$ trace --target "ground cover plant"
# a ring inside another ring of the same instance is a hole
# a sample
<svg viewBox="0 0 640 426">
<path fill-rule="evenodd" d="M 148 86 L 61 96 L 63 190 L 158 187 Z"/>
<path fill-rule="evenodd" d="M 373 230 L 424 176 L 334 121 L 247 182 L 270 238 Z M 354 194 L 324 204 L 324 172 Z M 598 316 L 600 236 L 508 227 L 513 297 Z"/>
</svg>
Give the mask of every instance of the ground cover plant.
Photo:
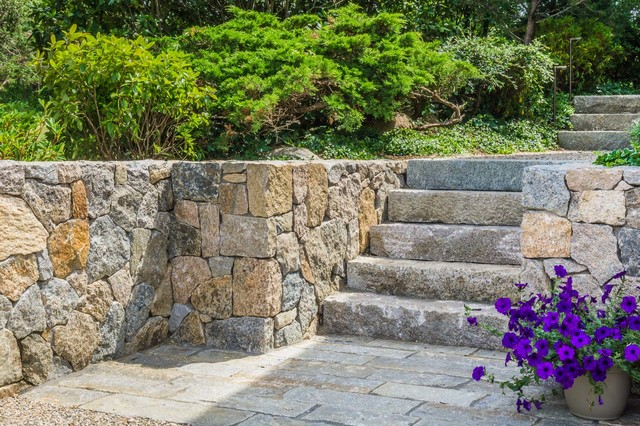
<svg viewBox="0 0 640 426">
<path fill-rule="evenodd" d="M 601 154 L 595 159 L 595 164 L 611 167 L 616 166 L 623 166 L 627 165 L 632 166 L 640 166 L 640 121 L 637 121 L 630 131 L 630 148 L 624 148 Z"/>
</svg>

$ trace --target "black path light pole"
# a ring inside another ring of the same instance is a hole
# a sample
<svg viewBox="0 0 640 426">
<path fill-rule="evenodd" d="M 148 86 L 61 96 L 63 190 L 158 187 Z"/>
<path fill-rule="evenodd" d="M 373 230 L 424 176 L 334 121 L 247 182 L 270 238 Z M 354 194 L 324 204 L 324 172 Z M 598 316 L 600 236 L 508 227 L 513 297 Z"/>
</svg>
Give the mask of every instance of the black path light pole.
<svg viewBox="0 0 640 426">
<path fill-rule="evenodd" d="M 570 38 L 569 61 L 569 100 L 573 100 L 572 90 L 573 76 L 573 43 L 578 41 L 582 39 L 582 37 L 573 37 L 575 38 Z"/>
<path fill-rule="evenodd" d="M 554 126 L 556 124 L 557 106 L 557 71 L 560 70 L 564 70 L 568 67 L 566 66 L 561 66 L 557 65 L 553 67 L 554 71 L 554 85 L 553 106 L 553 122 Z"/>
</svg>

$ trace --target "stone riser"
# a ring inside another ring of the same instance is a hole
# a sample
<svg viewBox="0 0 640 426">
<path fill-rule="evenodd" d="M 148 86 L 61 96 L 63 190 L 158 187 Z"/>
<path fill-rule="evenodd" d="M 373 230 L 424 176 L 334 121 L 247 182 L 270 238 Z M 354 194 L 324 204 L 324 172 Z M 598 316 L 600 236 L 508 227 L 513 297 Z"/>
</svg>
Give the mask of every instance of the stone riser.
<svg viewBox="0 0 640 426">
<path fill-rule="evenodd" d="M 506 264 L 517 265 L 521 264 L 520 241 L 520 231 L 519 227 L 493 226 L 449 225 L 417 224 L 385 224 L 372 227 L 370 234 L 370 251 L 372 255 L 392 258 L 452 262 L 465 262 L 491 264 Z"/>
<path fill-rule="evenodd" d="M 630 130 L 636 120 L 640 120 L 640 115 L 636 114 L 573 114 L 570 118 L 572 124 L 575 131 L 626 131 Z"/>
<path fill-rule="evenodd" d="M 580 151 L 609 151 L 624 148 L 629 146 L 630 136 L 628 132 L 618 131 L 560 131 L 558 134 L 558 141 L 560 146 L 565 149 Z"/>
<path fill-rule="evenodd" d="M 366 293 L 338 293 L 326 299 L 323 306 L 324 331 L 328 333 L 365 336 L 444 345 L 477 347 L 497 350 L 501 347 L 499 339 L 480 328 L 469 326 L 464 315 L 464 303 L 452 301 L 430 301 Z M 481 322 L 491 324 L 499 328 L 505 325 L 504 317 L 500 316 L 490 305 L 471 305 L 472 308 L 482 308 L 476 315 Z"/>
<path fill-rule="evenodd" d="M 348 279 L 347 286 L 351 289 L 392 295 L 444 300 L 460 300 L 493 303 L 498 297 L 517 297 L 517 289 L 513 284 L 519 281 L 521 269 L 519 266 L 508 266 L 441 262 L 432 262 L 372 257 L 360 257 L 348 263 L 347 274 Z"/>
<path fill-rule="evenodd" d="M 432 223 L 517 226 L 521 223 L 523 213 L 522 196 L 520 192 L 473 191 L 394 190 L 389 193 L 389 220 L 393 222 L 419 222 Z"/>
<path fill-rule="evenodd" d="M 575 114 L 607 114 L 630 113 L 636 114 L 640 113 L 640 95 L 617 95 L 613 96 L 576 96 L 574 100 Z"/>
</svg>

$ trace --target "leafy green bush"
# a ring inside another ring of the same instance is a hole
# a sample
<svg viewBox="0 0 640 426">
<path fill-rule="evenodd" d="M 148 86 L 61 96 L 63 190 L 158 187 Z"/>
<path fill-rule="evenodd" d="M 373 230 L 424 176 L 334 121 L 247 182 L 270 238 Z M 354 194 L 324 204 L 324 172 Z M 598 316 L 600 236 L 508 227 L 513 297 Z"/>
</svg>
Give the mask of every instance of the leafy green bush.
<svg viewBox="0 0 640 426">
<path fill-rule="evenodd" d="M 25 2 L 20 0 L 1 0 L 0 5 L 0 98 L 11 98 L 25 97 L 24 92 L 32 92 L 27 88 L 37 80 L 34 71 L 28 64 L 32 59 L 32 50 L 28 40 L 30 33 Z M 7 96 L 6 92 L 11 92 L 11 96 Z"/>
<path fill-rule="evenodd" d="M 640 87 L 636 87 L 632 82 L 616 82 L 610 81 L 597 85 L 592 94 L 597 95 L 629 95 L 640 94 Z"/>
<path fill-rule="evenodd" d="M 232 9 L 235 18 L 218 27 L 192 28 L 179 39 L 180 46 L 194 56 L 194 66 L 205 80 L 217 88 L 218 99 L 212 106 L 215 127 L 214 134 L 218 136 L 215 149 L 224 151 L 231 144 L 250 135 L 274 136 L 277 141 L 286 133 L 326 126 L 350 133 L 359 129 L 366 121 L 391 120 L 401 111 L 414 118 L 416 127 L 428 126 L 439 118 L 448 122 L 457 122 L 463 115 L 462 106 L 454 96 L 472 78 L 479 77 L 477 70 L 466 62 L 453 60 L 449 54 L 438 52 L 435 45 L 425 43 L 417 33 L 403 32 L 404 22 L 401 15 L 383 13 L 373 16 L 364 15 L 355 5 L 328 12 L 326 19 L 311 15 L 300 15 L 281 20 L 271 15 Z"/>
<path fill-rule="evenodd" d="M 502 118 L 517 117 L 533 117 L 534 108 L 545 102 L 545 95 L 549 90 L 553 76 L 553 61 L 546 48 L 538 42 L 525 45 L 492 35 L 486 37 L 455 37 L 442 46 L 444 50 L 452 53 L 454 58 L 466 60 L 479 69 L 483 77 L 472 80 L 469 89 L 476 99 L 476 105 L 483 111 Z"/>
<path fill-rule="evenodd" d="M 631 137 L 630 142 L 631 148 L 627 148 L 616 150 L 606 153 L 600 154 L 595 161 L 594 164 L 606 166 L 610 167 L 615 166 L 622 166 L 626 165 L 635 166 L 640 166 L 640 121 L 636 121 L 630 132 Z"/>
<path fill-rule="evenodd" d="M 141 38 L 131 40 L 110 36 L 78 33 L 73 26 L 62 41 L 53 37 L 49 48 L 39 56 L 36 67 L 43 79 L 43 94 L 49 95 L 48 110 L 54 120 L 59 120 L 65 131 L 68 157 L 99 157 L 107 159 L 166 157 L 196 158 L 201 154 L 193 138 L 199 128 L 208 123 L 208 115 L 203 111 L 212 91 L 207 88 L 199 88 L 196 83 L 198 74 L 192 70 L 188 58 L 184 53 L 169 51 L 155 55 L 149 51 L 151 44 Z"/>
<path fill-rule="evenodd" d="M 41 111 L 35 109 L 25 102 L 15 102 L 4 104 L 0 103 L 0 160 L 35 161 L 52 161 L 65 159 L 64 152 L 64 144 L 60 143 L 60 129 L 56 122 L 45 117 Z"/>
</svg>

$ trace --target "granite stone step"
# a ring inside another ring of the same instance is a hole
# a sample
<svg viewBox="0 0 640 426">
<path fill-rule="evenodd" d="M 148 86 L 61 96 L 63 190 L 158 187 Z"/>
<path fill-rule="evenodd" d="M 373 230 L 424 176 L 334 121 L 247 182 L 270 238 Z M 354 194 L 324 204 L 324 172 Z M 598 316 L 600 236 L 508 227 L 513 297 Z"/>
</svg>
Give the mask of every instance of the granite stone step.
<svg viewBox="0 0 640 426">
<path fill-rule="evenodd" d="M 460 300 L 493 303 L 498 297 L 517 297 L 518 292 L 514 284 L 520 281 L 521 266 L 444 262 L 436 262 L 361 256 L 349 262 L 347 266 L 347 287 L 354 290 L 401 296 L 446 300 Z"/>
<path fill-rule="evenodd" d="M 327 333 L 362 336 L 457 346 L 467 346 L 498 350 L 501 346 L 499 338 L 478 327 L 469 326 L 464 313 L 464 302 L 456 301 L 433 301 L 370 293 L 342 292 L 330 296 L 323 302 L 323 331 Z M 493 306 L 485 304 L 467 304 L 473 309 L 477 309 L 474 314 L 480 322 L 503 329 L 506 323 L 505 318 L 496 312 Z"/>
<path fill-rule="evenodd" d="M 633 114 L 627 113 L 625 114 L 573 114 L 570 118 L 572 124 L 575 131 L 627 131 L 631 129 L 635 121 L 640 120 L 640 114 Z"/>
<path fill-rule="evenodd" d="M 630 142 L 630 136 L 629 132 L 623 131 L 560 131 L 558 134 L 558 143 L 564 149 L 580 151 L 609 151 L 628 147 Z"/>
<path fill-rule="evenodd" d="M 524 210 L 522 203 L 522 196 L 520 192 L 476 191 L 430 190 L 410 190 L 405 189 L 389 191 L 389 220 L 395 222 L 419 222 L 457 224 L 490 225 L 505 225 L 516 226 L 521 223 Z"/>
<path fill-rule="evenodd" d="M 575 114 L 595 114 L 640 113 L 640 95 L 613 95 L 609 96 L 577 96 L 574 98 Z"/>
<path fill-rule="evenodd" d="M 522 188 L 522 177 L 524 169 L 532 165 L 559 164 L 568 162 L 561 160 L 540 160 L 500 159 L 450 159 L 432 160 L 419 159 L 408 161 L 407 178 L 407 187 L 414 189 L 483 191 L 499 191 L 520 192 Z"/>
<path fill-rule="evenodd" d="M 449 262 L 468 262 L 472 263 L 520 265 L 522 261 L 520 250 L 520 228 L 507 226 L 487 226 L 394 223 L 373 226 L 370 231 L 370 251 L 372 255 L 392 258 Z"/>
</svg>

